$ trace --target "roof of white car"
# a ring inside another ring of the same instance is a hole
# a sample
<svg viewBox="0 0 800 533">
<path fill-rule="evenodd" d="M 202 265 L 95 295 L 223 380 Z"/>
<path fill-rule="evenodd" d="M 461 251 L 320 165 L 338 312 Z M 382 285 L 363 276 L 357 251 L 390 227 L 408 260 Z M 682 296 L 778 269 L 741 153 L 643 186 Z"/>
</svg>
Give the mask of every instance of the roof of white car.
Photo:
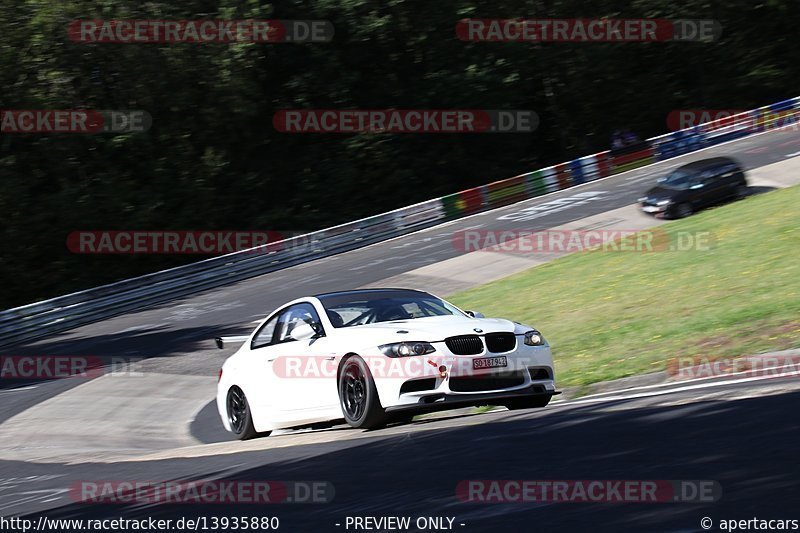
<svg viewBox="0 0 800 533">
<path fill-rule="evenodd" d="M 369 288 L 365 289 L 359 289 L 340 291 L 318 294 L 313 297 L 320 298 L 349 294 L 384 292 L 396 292 L 394 291 L 413 292 L 423 294 L 430 294 L 426 292 L 414 289 L 400 288 Z"/>
</svg>

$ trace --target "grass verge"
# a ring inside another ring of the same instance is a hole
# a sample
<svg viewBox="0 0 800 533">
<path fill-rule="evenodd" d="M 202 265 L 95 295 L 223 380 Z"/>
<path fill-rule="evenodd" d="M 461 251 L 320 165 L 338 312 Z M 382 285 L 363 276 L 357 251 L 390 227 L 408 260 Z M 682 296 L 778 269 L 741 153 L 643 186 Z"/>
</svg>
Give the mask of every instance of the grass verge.
<svg viewBox="0 0 800 533">
<path fill-rule="evenodd" d="M 665 369 L 668 360 L 677 357 L 729 357 L 800 346 L 800 185 L 752 197 L 661 226 L 674 242 L 678 235 L 711 234 L 709 250 L 649 252 L 580 252 L 448 298 L 461 307 L 530 324 L 541 330 L 553 347 L 558 380 L 561 385 L 581 385 Z"/>
</svg>

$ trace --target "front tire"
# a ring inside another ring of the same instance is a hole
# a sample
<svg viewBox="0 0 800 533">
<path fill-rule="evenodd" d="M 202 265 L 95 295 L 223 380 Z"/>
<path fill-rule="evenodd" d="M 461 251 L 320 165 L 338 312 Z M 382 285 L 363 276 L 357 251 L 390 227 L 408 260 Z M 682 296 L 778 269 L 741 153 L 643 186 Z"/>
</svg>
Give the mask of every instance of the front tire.
<svg viewBox="0 0 800 533">
<path fill-rule="evenodd" d="M 256 432 L 253 422 L 251 409 L 244 393 L 238 386 L 234 386 L 229 389 L 226 401 L 228 421 L 232 431 L 237 438 L 241 440 L 246 440 L 263 436 L 268 436 L 271 432 Z"/>
<path fill-rule="evenodd" d="M 363 359 L 358 356 L 353 356 L 344 361 L 339 375 L 338 384 L 340 403 L 345 420 L 351 427 L 365 429 L 377 429 L 385 426 L 387 422 L 387 416 L 380 402 L 375 384 L 369 369 Z"/>
<path fill-rule="evenodd" d="M 682 203 L 675 207 L 675 214 L 676 218 L 685 218 L 692 215 L 694 210 L 691 204 L 687 203 Z"/>
<path fill-rule="evenodd" d="M 552 397 L 551 395 L 541 395 L 537 396 L 533 396 L 517 398 L 511 400 L 504 405 L 510 410 L 514 410 L 536 408 L 542 408 L 548 405 Z"/>
</svg>

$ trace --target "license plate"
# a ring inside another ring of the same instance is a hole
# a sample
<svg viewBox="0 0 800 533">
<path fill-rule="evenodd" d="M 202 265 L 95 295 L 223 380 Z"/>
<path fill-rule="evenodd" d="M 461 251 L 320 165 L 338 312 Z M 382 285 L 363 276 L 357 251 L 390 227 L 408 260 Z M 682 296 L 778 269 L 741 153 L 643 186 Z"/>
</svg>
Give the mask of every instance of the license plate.
<svg viewBox="0 0 800 533">
<path fill-rule="evenodd" d="M 483 369 L 488 368 L 507 367 L 507 359 L 504 355 L 499 357 L 495 357 L 476 359 L 473 360 L 473 369 Z"/>
<path fill-rule="evenodd" d="M 660 208 L 655 206 L 643 206 L 642 210 L 645 212 L 651 213 L 652 212 L 656 212 L 660 211 Z"/>
</svg>

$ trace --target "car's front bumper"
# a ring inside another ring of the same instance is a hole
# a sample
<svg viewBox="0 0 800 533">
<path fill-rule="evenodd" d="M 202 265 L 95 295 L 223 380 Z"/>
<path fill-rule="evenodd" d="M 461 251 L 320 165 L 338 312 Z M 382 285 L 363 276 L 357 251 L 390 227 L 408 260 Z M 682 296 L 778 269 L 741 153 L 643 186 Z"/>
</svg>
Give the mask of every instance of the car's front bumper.
<svg viewBox="0 0 800 533">
<path fill-rule="evenodd" d="M 416 403 L 407 403 L 390 406 L 385 409 L 387 413 L 406 412 L 413 412 L 419 414 L 470 406 L 500 404 L 513 399 L 542 396 L 554 396 L 562 393 L 554 388 L 548 388 L 543 384 L 530 384 L 521 388 L 511 390 L 476 393 L 431 393 L 420 396 Z"/>
<path fill-rule="evenodd" d="M 641 211 L 647 214 L 654 216 L 658 218 L 662 218 L 666 217 L 668 212 L 672 205 L 672 204 L 657 205 L 651 204 L 640 204 Z"/>
<path fill-rule="evenodd" d="M 387 411 L 406 408 L 433 408 L 431 404 L 491 404 L 493 400 L 535 394 L 556 394 L 552 356 L 549 345 L 529 346 L 519 343 L 515 350 L 503 353 L 484 353 L 474 356 L 464 356 L 447 353 L 446 348 L 437 344 L 437 357 L 421 356 L 417 365 L 405 365 L 403 375 L 396 378 L 385 377 L 379 378 L 377 373 L 373 372 L 381 404 Z M 497 358 L 506 358 L 508 364 L 504 367 L 476 368 L 474 361 Z"/>
</svg>

